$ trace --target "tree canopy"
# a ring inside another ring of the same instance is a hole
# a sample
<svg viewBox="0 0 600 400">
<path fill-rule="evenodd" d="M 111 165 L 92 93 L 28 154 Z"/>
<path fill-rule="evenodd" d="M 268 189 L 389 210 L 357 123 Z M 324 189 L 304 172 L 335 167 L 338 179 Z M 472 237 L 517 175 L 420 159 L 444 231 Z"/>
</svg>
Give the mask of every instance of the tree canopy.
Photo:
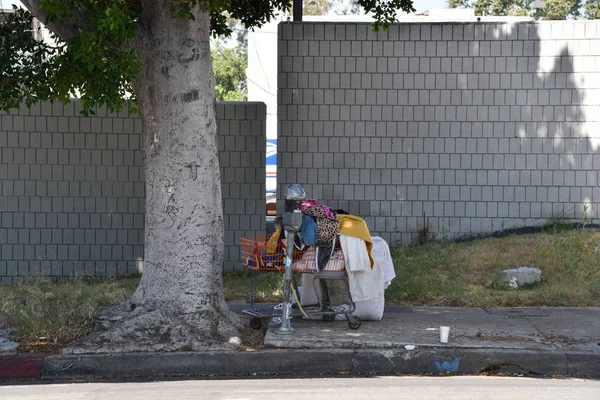
<svg viewBox="0 0 600 400">
<path fill-rule="evenodd" d="M 215 92 L 217 101 L 243 101 L 247 100 L 247 92 L 246 73 L 248 54 L 247 42 L 242 42 L 234 47 L 226 47 L 221 40 L 216 40 L 211 49 L 215 82 Z"/>
<path fill-rule="evenodd" d="M 318 15 L 335 14 L 339 15 L 354 14 L 360 13 L 361 9 L 357 0 L 304 0 L 304 4 L 303 13 L 306 15 Z"/>
<path fill-rule="evenodd" d="M 584 9 L 584 14 L 587 19 L 600 19 L 600 0 L 590 0 L 586 1 L 583 7 Z"/>
<path fill-rule="evenodd" d="M 85 19 L 79 19 L 75 32 L 61 32 L 61 36 L 53 32 L 52 37 L 57 41 L 55 45 L 36 39 L 34 33 L 33 16 L 29 11 L 15 8 L 14 12 L 6 15 L 4 24 L 0 25 L 0 37 L 2 41 L 0 48 L 0 68 L 2 72 L 2 84 L 0 88 L 0 108 L 5 110 L 18 107 L 23 101 L 27 106 L 43 100 L 66 102 L 78 92 L 84 109 L 90 112 L 95 104 L 107 104 L 112 111 L 134 104 L 131 97 L 127 95 L 130 83 L 134 80 L 139 67 L 138 60 L 133 43 L 137 19 L 133 10 L 126 10 L 127 2 L 115 1 L 107 7 L 99 6 L 99 2 L 89 1 L 89 13 Z M 40 5 L 46 7 L 47 18 L 46 22 L 51 28 L 52 22 L 65 18 L 74 18 L 74 1 L 65 1 L 65 7 L 61 8 L 58 1 L 43 1 Z"/>
<path fill-rule="evenodd" d="M 0 89 L 0 109 L 8 110 L 24 103 L 28 106 L 36 102 L 45 100 L 66 102 L 77 93 L 85 113 L 91 113 L 96 105 L 106 104 L 111 111 L 118 111 L 127 105 L 131 111 L 136 111 L 136 97 L 129 84 L 134 81 L 140 66 L 135 44 L 136 31 L 144 2 L 137 0 L 42 0 L 38 1 L 22 1 L 30 10 L 17 9 L 7 15 L 0 29 L 0 67 L 3 83 Z M 213 0 L 209 1 L 193 0 L 172 0 L 173 14 L 184 19 L 194 19 L 192 11 L 195 7 L 205 7 L 211 14 L 211 31 L 214 36 L 231 34 L 233 26 L 227 21 L 235 19 L 248 28 L 261 26 L 281 10 L 289 10 L 292 0 Z M 356 0 L 357 4 L 374 15 L 374 30 L 385 28 L 396 19 L 396 13 L 413 11 L 411 0 Z M 33 16 L 31 10 L 51 31 L 57 44 L 52 45 L 36 39 L 33 34 Z"/>
<path fill-rule="evenodd" d="M 450 8 L 474 8 L 476 16 L 533 16 L 535 11 L 533 8 L 533 1 L 528 0 L 447 0 L 447 3 Z M 539 13 L 539 17 L 545 20 L 561 20 L 578 18 L 582 16 L 581 11 L 583 8 L 583 17 L 590 19 L 596 19 L 600 18 L 600 0 L 544 0 L 545 4 Z"/>
</svg>

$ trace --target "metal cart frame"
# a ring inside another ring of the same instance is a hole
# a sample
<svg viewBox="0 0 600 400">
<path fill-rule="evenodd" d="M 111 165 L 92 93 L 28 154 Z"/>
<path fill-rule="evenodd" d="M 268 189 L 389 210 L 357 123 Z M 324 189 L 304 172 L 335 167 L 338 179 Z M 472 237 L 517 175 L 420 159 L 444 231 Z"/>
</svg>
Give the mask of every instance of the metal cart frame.
<svg viewBox="0 0 600 400">
<path fill-rule="evenodd" d="M 250 324 L 253 329 L 262 329 L 268 327 L 267 319 L 281 326 L 275 331 L 286 335 L 294 331 L 289 320 L 294 317 L 316 317 L 320 316 L 326 321 L 334 321 L 337 315 L 345 315 L 350 329 L 359 329 L 362 320 L 352 314 L 355 310 L 355 304 L 350 293 L 348 277 L 344 269 L 318 271 L 314 270 L 294 269 L 294 261 L 300 261 L 301 254 L 293 245 L 285 247 L 285 260 L 284 265 L 264 265 L 257 260 L 267 242 L 266 234 L 252 238 L 242 238 L 242 252 L 245 268 L 250 269 L 250 309 L 243 309 L 242 313 L 251 316 Z M 254 306 L 253 276 L 254 271 L 275 272 L 284 273 L 284 291 L 283 302 L 276 306 L 257 309 Z M 316 274 L 312 280 L 319 304 L 305 306 L 301 306 L 301 301 L 297 283 L 294 277 L 293 272 L 308 272 Z M 331 281 L 338 281 L 343 282 L 343 292 L 342 297 L 344 301 L 337 304 L 331 304 L 326 283 Z M 274 255 L 270 255 L 271 259 L 283 256 L 282 248 L 278 248 Z M 294 232 L 288 232 L 288 243 L 294 243 Z M 298 303 L 292 304 L 290 294 L 294 294 Z"/>
</svg>

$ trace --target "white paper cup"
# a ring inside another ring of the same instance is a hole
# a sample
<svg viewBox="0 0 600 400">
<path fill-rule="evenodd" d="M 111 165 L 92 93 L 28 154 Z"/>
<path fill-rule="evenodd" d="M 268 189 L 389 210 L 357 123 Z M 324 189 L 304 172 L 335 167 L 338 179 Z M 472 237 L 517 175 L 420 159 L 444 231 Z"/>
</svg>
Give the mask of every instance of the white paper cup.
<svg viewBox="0 0 600 400">
<path fill-rule="evenodd" d="M 449 333 L 450 328 L 447 326 L 440 326 L 440 341 L 443 343 L 448 343 Z"/>
</svg>

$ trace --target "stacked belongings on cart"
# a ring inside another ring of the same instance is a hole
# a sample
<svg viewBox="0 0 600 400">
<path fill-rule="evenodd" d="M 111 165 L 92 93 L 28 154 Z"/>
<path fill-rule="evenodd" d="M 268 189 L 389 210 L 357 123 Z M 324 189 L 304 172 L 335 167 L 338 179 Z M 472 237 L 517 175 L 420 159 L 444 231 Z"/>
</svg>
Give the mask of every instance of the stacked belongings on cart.
<svg viewBox="0 0 600 400">
<path fill-rule="evenodd" d="M 303 201 L 302 206 L 303 219 L 301 227 L 294 241 L 295 248 L 292 267 L 295 272 L 302 272 L 301 305 L 313 305 L 319 303 L 326 308 L 332 305 L 341 305 L 354 310 L 352 314 L 363 320 L 380 320 L 383 314 L 384 304 L 384 290 L 388 287 L 395 275 L 388 244 L 381 237 L 372 237 L 365 221 L 359 217 L 349 214 L 343 210 L 333 210 L 313 199 Z M 283 269 L 285 249 L 288 244 L 279 219 L 276 223 L 277 231 L 268 239 L 266 253 L 262 258 L 263 269 L 276 268 Z M 338 279 L 315 279 L 345 270 L 348 280 L 347 285 Z M 337 317 L 343 319 L 343 315 Z"/>
</svg>

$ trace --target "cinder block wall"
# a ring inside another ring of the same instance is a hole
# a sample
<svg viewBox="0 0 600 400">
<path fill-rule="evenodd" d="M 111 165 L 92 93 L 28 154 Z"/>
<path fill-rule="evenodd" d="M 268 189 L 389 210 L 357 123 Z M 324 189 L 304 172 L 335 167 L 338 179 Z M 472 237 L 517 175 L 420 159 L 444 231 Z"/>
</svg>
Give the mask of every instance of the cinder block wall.
<svg viewBox="0 0 600 400">
<path fill-rule="evenodd" d="M 240 241 L 242 237 L 264 234 L 266 230 L 266 190 L 265 186 L 266 178 L 266 104 L 257 102 L 247 102 L 241 103 L 223 102 L 217 104 L 217 118 L 219 122 L 219 142 L 225 234 L 225 258 L 224 267 L 226 271 L 237 270 L 242 270 Z"/>
<path fill-rule="evenodd" d="M 94 118 L 80 116 L 80 104 L 75 101 L 67 105 L 44 103 L 0 116 L 0 177 L 1 181 L 0 214 L 0 277 L 5 284 L 34 280 L 63 281 L 82 276 L 107 277 L 139 273 L 143 267 L 144 217 L 145 196 L 142 152 L 140 146 L 142 127 L 140 118 L 127 116 L 127 112 L 108 115 L 105 108 L 98 109 Z M 219 123 L 219 144 L 222 173 L 226 236 L 225 269 L 233 269 L 239 265 L 239 236 L 264 233 L 265 127 L 266 110 L 263 103 L 219 103 L 216 110 Z"/>
<path fill-rule="evenodd" d="M 367 23 L 280 23 L 278 31 L 278 102 L 278 179 L 281 189 L 290 182 L 303 184 L 309 196 L 366 218 L 371 231 L 389 241 L 410 243 L 426 224 L 436 235 L 452 238 L 527 225 L 538 225 L 551 216 L 582 218 L 585 206 L 588 219 L 598 219 L 600 148 L 600 21 L 567 21 L 511 24 L 483 23 L 395 24 L 386 32 L 373 33 Z"/>
</svg>

